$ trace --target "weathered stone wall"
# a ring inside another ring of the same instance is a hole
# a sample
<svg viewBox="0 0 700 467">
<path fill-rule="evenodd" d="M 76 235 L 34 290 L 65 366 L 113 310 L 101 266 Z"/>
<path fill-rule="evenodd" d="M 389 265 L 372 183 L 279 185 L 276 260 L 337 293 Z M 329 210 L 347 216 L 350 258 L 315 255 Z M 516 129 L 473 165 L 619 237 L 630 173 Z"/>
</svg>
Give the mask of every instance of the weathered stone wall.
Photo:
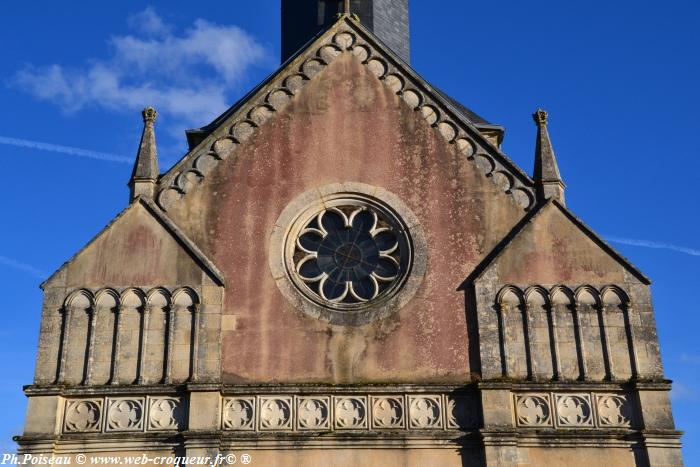
<svg viewBox="0 0 700 467">
<path fill-rule="evenodd" d="M 225 317 L 232 325 L 223 335 L 224 375 L 225 382 L 297 381 L 318 382 L 464 381 L 469 374 L 464 296 L 456 290 L 467 275 L 525 213 L 510 195 L 504 194 L 433 127 L 367 70 L 356 57 L 344 53 L 304 88 L 287 107 L 270 120 L 238 151 L 239 156 L 222 161 L 208 179 L 167 211 L 223 271 L 227 281 Z M 284 207 L 298 195 L 318 186 L 350 181 L 382 187 L 400 197 L 418 217 L 428 241 L 428 266 L 423 286 L 414 299 L 397 314 L 381 322 L 358 328 L 334 327 L 301 314 L 278 291 L 268 267 L 269 235 Z"/>
<path fill-rule="evenodd" d="M 41 385 L 102 385 L 178 383 L 189 381 L 218 381 L 220 374 L 220 334 L 223 291 L 181 243 L 138 201 L 124 212 L 117 223 L 110 226 L 44 285 L 45 293 L 35 383 Z"/>
<path fill-rule="evenodd" d="M 534 205 L 532 181 L 509 162 L 478 130 L 463 122 L 426 85 L 387 55 L 348 19 L 343 19 L 320 41 L 229 115 L 180 163 L 161 178 L 155 202 L 138 198 L 118 219 L 46 283 L 35 385 L 26 388 L 30 406 L 19 451 L 41 453 L 181 453 L 203 455 L 248 450 L 256 463 L 334 465 L 577 465 L 604 461 L 612 466 L 682 466 L 668 395 L 671 386 L 663 377 L 647 279 L 603 244 L 556 201 Z M 334 184 L 381 194 L 390 207 L 401 199 L 401 214 L 411 213 L 410 231 L 420 225 L 421 275 L 412 298 L 400 309 L 368 324 L 333 325 L 302 312 L 278 289 L 270 255 L 280 254 L 281 213 L 300 195 L 319 189 Z"/>
<path fill-rule="evenodd" d="M 543 207 L 475 281 L 473 290 L 468 288 L 467 295 L 474 293 L 475 313 L 479 328 L 481 373 L 484 379 L 503 378 L 519 380 L 626 381 L 635 378 L 659 380 L 663 375 L 648 287 L 637 274 L 605 251 L 569 219 L 558 205 L 551 203 Z"/>
</svg>

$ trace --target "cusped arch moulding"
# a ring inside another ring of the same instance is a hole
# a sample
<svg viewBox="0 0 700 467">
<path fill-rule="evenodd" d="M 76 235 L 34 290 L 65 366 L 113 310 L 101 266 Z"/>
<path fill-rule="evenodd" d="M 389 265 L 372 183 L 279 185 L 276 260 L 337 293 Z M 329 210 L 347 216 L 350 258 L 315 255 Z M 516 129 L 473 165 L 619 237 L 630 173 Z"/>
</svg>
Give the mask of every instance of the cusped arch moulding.
<svg viewBox="0 0 700 467">
<path fill-rule="evenodd" d="M 527 211 L 534 205 L 535 196 L 531 180 L 472 126 L 453 116 L 453 110 L 414 74 L 388 58 L 391 54 L 378 50 L 346 21 L 328 31 L 321 39 L 315 53 L 300 56 L 293 64 L 293 68 L 277 75 L 235 112 L 232 123 L 228 123 L 219 128 L 189 153 L 160 180 L 157 202 L 166 211 L 206 178 L 219 162 L 235 155 L 239 146 L 253 135 L 265 122 L 289 103 L 311 79 L 320 74 L 331 62 L 343 53 L 351 53 L 363 63 L 369 71 L 412 109 L 417 112 L 450 144 L 473 164 L 503 192 L 513 197 L 517 204 Z"/>
<path fill-rule="evenodd" d="M 545 306 L 556 305 L 601 307 L 614 306 L 628 308 L 632 306 L 629 296 L 622 288 L 616 285 L 609 285 L 599 288 L 588 285 L 575 286 L 575 287 L 560 284 L 548 287 L 540 285 L 524 287 L 513 285 L 503 286 L 496 295 L 495 301 L 498 306 L 517 307 L 529 305 L 541 305 Z"/>
<path fill-rule="evenodd" d="M 72 291 L 64 301 L 63 309 L 91 311 L 95 309 L 134 308 L 138 309 L 145 306 L 163 308 L 173 305 L 190 306 L 199 304 L 199 296 L 193 288 L 184 286 L 171 289 L 164 287 L 155 287 L 147 289 L 135 287 L 129 287 L 119 290 L 115 288 L 107 287 L 95 290 L 83 288 Z"/>
</svg>

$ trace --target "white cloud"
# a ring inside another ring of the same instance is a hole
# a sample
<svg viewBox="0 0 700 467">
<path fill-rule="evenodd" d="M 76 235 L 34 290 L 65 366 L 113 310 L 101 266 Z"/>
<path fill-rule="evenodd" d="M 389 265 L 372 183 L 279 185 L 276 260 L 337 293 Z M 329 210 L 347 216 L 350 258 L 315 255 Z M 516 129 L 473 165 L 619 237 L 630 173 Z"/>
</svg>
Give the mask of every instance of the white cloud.
<svg viewBox="0 0 700 467">
<path fill-rule="evenodd" d="M 672 386 L 671 390 L 670 395 L 671 400 L 675 402 L 686 401 L 694 401 L 698 399 L 698 393 L 695 389 L 680 382 L 675 381 Z"/>
<path fill-rule="evenodd" d="M 54 102 L 67 112 L 75 112 L 87 107 L 101 107 L 112 111 L 139 110 L 151 104 L 164 114 L 190 125 L 202 125 L 225 110 L 231 102 L 228 96 L 252 66 L 259 66 L 269 62 L 268 51 L 244 30 L 235 26 L 217 25 L 201 19 L 196 20 L 192 26 L 178 35 L 151 7 L 130 18 L 129 23 L 137 35 L 115 36 L 109 40 L 114 54 L 107 60 L 90 61 L 85 67 L 72 68 L 56 64 L 41 67 L 29 65 L 15 75 L 14 83 L 40 99 Z"/>
<path fill-rule="evenodd" d="M 700 250 L 682 246 L 660 242 L 643 240 L 605 236 L 605 237 L 609 242 L 628 245 L 657 249 L 665 249 L 693 256 L 700 256 Z"/>
<path fill-rule="evenodd" d="M 113 154 L 66 146 L 58 145 L 50 143 L 0 136 L 0 144 L 21 147 L 71 155 L 89 158 L 99 160 L 115 162 L 133 164 L 133 158 L 129 158 Z"/>
<path fill-rule="evenodd" d="M 685 363 L 687 363 L 695 365 L 700 365 L 700 355 L 690 354 L 685 354 L 685 353 L 681 355 L 681 360 Z"/>
<path fill-rule="evenodd" d="M 0 256 L 0 265 L 6 266 L 29 274 L 33 276 L 38 278 L 43 279 L 47 277 L 46 273 L 38 269 L 33 266 L 23 263 L 8 257 Z"/>
<path fill-rule="evenodd" d="M 133 15 L 128 20 L 128 25 L 132 28 L 144 34 L 158 36 L 170 34 L 171 28 L 156 12 L 154 8 L 149 6 L 143 11 Z"/>
</svg>

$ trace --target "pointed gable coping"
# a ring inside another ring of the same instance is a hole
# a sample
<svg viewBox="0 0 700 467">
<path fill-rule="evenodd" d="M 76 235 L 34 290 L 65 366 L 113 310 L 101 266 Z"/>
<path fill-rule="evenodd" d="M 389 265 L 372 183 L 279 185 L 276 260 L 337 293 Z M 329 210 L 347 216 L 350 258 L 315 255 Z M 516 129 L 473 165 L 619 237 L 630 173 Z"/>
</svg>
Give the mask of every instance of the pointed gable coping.
<svg viewBox="0 0 700 467">
<path fill-rule="evenodd" d="M 166 211 L 206 178 L 219 162 L 235 154 L 239 145 L 255 134 L 256 130 L 287 105 L 302 88 L 341 53 L 353 53 L 379 79 L 415 111 L 420 113 L 428 123 L 439 131 L 448 143 L 456 145 L 458 150 L 505 193 L 511 195 L 524 210 L 530 210 L 535 204 L 534 181 L 484 136 L 475 125 L 436 90 L 359 23 L 345 16 L 309 43 L 267 80 L 232 108 L 214 121 L 216 128 L 206 128 L 211 132 L 160 179 L 157 203 Z"/>
<path fill-rule="evenodd" d="M 481 278 L 486 271 L 506 252 L 512 242 L 518 238 L 535 220 L 548 206 L 552 205 L 559 209 L 564 215 L 571 222 L 598 246 L 622 266 L 630 272 L 641 282 L 646 285 L 650 285 L 651 281 L 647 276 L 631 263 L 628 259 L 618 252 L 574 214 L 564 205 L 552 197 L 544 203 L 539 204 L 536 208 L 529 212 L 493 250 L 486 257 L 460 286 L 458 290 L 464 290 L 468 284 L 472 283 Z"/>
<path fill-rule="evenodd" d="M 42 289 L 57 276 L 84 251 L 104 234 L 113 226 L 128 212 L 138 206 L 144 207 L 176 240 L 191 256 L 196 263 L 220 286 L 225 286 L 223 274 L 185 234 L 160 208 L 147 198 L 139 197 L 120 213 L 83 247 L 39 286 Z"/>
</svg>

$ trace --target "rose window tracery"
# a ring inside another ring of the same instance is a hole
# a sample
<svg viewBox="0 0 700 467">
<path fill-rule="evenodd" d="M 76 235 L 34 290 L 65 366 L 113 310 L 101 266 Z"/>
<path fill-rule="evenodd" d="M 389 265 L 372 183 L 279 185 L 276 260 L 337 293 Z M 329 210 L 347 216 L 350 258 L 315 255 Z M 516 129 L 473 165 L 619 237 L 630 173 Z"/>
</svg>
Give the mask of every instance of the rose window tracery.
<svg viewBox="0 0 700 467">
<path fill-rule="evenodd" d="M 391 315 L 408 303 L 421 286 L 427 263 L 427 244 L 423 228 L 415 214 L 394 194 L 382 188 L 355 182 L 344 182 L 317 187 L 300 194 L 289 203 L 280 214 L 272 230 L 268 246 L 270 271 L 280 291 L 295 308 L 309 316 L 341 326 L 360 326 Z"/>
<path fill-rule="evenodd" d="M 369 206 L 350 206 L 330 207 L 313 216 L 303 227 L 297 236 L 293 261 L 296 272 L 304 285 L 312 294 L 331 304 L 350 306 L 361 304 L 376 299 L 395 284 L 402 274 L 402 254 L 404 254 L 400 229 L 386 216 Z"/>
</svg>

